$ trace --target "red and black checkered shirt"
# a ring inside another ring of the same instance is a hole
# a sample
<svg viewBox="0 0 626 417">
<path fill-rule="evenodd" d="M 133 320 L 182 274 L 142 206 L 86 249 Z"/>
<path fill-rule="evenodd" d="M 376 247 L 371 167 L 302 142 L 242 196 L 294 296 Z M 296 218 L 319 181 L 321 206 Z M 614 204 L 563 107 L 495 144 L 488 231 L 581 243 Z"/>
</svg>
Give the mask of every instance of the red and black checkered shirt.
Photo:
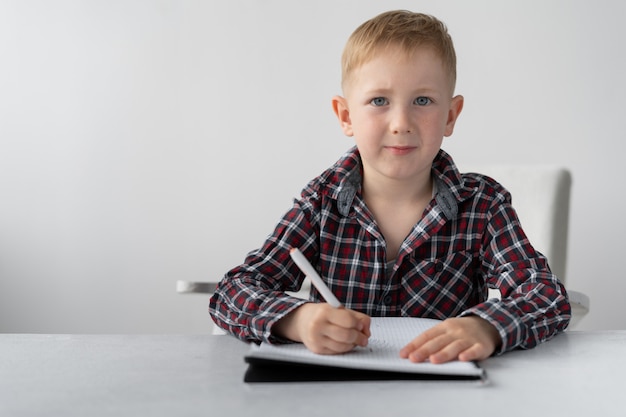
<svg viewBox="0 0 626 417">
<path fill-rule="evenodd" d="M 298 291 L 305 276 L 290 258 L 290 248 L 300 248 L 345 307 L 374 316 L 405 316 L 443 319 L 456 316 L 477 315 L 497 327 L 502 339 L 501 353 L 516 348 L 531 348 L 567 327 L 570 317 L 570 308 L 565 289 L 549 269 L 546 258 L 532 247 L 522 229 L 507 190 L 490 178 L 476 174 L 460 174 L 450 156 L 443 151 L 434 159 L 432 172 L 437 192 L 421 218 L 404 241 L 393 267 L 387 264 L 386 243 L 361 195 L 361 160 L 354 147 L 329 169 L 308 184 L 262 247 L 248 254 L 244 263 L 228 272 L 210 301 L 210 313 L 216 324 L 241 339 L 248 341 L 282 342 L 270 331 L 276 322 L 305 301 L 287 295 L 283 291 Z M 487 299 L 487 287 L 499 289 L 503 299 Z M 309 297 L 313 301 L 323 301 L 313 288 Z"/>
</svg>

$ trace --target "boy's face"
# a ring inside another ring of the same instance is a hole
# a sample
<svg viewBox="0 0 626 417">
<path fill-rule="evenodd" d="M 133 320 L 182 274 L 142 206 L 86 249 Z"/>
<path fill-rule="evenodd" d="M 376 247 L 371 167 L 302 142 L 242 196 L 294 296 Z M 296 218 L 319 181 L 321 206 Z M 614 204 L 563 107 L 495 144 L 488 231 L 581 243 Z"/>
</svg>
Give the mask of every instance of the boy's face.
<svg viewBox="0 0 626 417">
<path fill-rule="evenodd" d="M 419 48 L 410 56 L 398 48 L 388 48 L 381 51 L 372 59 L 354 70 L 345 86 L 345 97 L 333 97 L 333 107 L 345 134 L 354 137 L 362 159 L 366 178 L 370 181 L 376 178 L 413 181 L 429 181 L 432 163 L 440 148 L 443 138 L 452 134 L 455 122 L 462 108 L 463 100 L 461 96 L 451 97 L 452 85 L 438 55 L 428 48 Z"/>
</svg>

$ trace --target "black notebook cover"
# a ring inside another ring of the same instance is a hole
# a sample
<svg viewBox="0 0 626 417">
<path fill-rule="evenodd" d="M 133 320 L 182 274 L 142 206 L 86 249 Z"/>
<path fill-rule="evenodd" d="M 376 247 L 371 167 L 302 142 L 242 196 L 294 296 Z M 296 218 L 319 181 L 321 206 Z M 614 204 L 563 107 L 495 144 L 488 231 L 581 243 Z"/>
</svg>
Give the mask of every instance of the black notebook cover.
<svg viewBox="0 0 626 417">
<path fill-rule="evenodd" d="M 304 382 L 327 381 L 373 381 L 406 380 L 461 381 L 479 381 L 484 380 L 484 373 L 480 375 L 454 375 L 423 373 L 414 373 L 360 369 L 333 366 L 315 365 L 282 361 L 278 360 L 246 357 L 245 361 L 249 364 L 244 376 L 244 382 L 252 383 L 267 382 Z"/>
</svg>

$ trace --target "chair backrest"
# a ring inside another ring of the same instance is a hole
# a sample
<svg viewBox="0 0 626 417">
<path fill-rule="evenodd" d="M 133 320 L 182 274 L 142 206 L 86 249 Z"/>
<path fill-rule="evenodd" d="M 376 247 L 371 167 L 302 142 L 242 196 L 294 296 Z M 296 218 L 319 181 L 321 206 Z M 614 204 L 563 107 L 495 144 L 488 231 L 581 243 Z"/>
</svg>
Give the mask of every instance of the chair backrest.
<svg viewBox="0 0 626 417">
<path fill-rule="evenodd" d="M 477 172 L 492 177 L 511 192 L 513 205 L 520 219 L 523 228 L 534 247 L 548 258 L 551 269 L 565 285 L 566 279 L 566 267 L 569 215 L 570 190 L 572 181 L 571 173 L 566 168 L 554 166 L 512 165 L 508 166 L 500 165 L 469 165 L 460 167 L 461 172 Z"/>
</svg>

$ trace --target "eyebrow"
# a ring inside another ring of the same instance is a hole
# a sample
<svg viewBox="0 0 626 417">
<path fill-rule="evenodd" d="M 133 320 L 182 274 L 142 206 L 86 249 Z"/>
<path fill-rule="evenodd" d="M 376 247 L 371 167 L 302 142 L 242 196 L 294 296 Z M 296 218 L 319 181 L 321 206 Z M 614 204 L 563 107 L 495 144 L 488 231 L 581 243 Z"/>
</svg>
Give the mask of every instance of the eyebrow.
<svg viewBox="0 0 626 417">
<path fill-rule="evenodd" d="M 393 90 L 389 88 L 372 88 L 370 89 L 365 89 L 363 93 L 365 95 L 371 96 L 374 95 L 387 95 Z M 440 94 L 441 93 L 438 89 L 430 87 L 422 87 L 424 88 L 419 88 L 411 91 L 412 94 L 421 95 L 423 94 L 430 95 Z"/>
</svg>

